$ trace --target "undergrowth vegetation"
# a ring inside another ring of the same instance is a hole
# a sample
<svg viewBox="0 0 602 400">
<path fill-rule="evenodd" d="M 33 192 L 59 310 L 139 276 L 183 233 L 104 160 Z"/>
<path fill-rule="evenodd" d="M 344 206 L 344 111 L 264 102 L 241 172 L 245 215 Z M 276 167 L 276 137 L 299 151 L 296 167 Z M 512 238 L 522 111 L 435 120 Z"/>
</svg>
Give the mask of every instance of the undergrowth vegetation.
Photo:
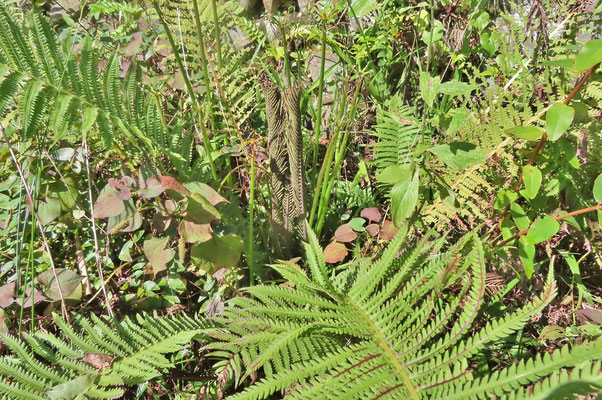
<svg viewBox="0 0 602 400">
<path fill-rule="evenodd" d="M 10 399 L 193 399 L 352 399 L 593 398 L 602 388 L 602 8 L 596 1 L 369 0 L 317 1 L 151 0 L 145 1 L 5 0 L 0 5 L 0 397 Z"/>
</svg>

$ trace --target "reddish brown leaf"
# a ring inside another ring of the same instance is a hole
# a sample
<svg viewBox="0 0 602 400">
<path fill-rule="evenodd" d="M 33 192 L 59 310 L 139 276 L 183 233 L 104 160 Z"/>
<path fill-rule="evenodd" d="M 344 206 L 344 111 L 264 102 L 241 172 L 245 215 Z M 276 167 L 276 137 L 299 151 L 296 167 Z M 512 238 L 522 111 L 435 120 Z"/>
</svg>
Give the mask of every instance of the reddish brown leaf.
<svg viewBox="0 0 602 400">
<path fill-rule="evenodd" d="M 80 361 L 93 367 L 100 370 L 101 369 L 109 368 L 112 364 L 116 357 L 101 353 L 86 353 L 84 357 Z"/>
<path fill-rule="evenodd" d="M 14 294 L 15 282 L 11 282 L 0 287 L 0 308 L 4 308 L 9 306 L 13 303 L 15 295 Z"/>
<path fill-rule="evenodd" d="M 149 261 L 155 275 L 167 268 L 167 264 L 172 260 L 175 254 L 174 250 L 167 248 L 169 237 L 163 238 L 151 238 L 144 241 L 143 250 L 145 255 Z"/>
<path fill-rule="evenodd" d="M 326 262 L 331 263 L 337 263 L 345 259 L 347 255 L 348 251 L 345 245 L 339 242 L 333 241 L 324 249 L 324 257 Z"/>
<path fill-rule="evenodd" d="M 172 177 L 161 175 L 157 177 L 162 187 L 167 191 L 171 191 L 181 195 L 189 195 L 190 191 L 174 178 Z"/>
<path fill-rule="evenodd" d="M 392 221 L 386 220 L 383 223 L 382 229 L 380 231 L 380 238 L 383 240 L 390 240 L 394 238 L 396 233 L 397 233 L 398 229 L 393 223 Z"/>
<path fill-rule="evenodd" d="M 378 208 L 374 207 L 370 207 L 372 208 L 366 208 L 361 211 L 360 216 L 366 219 L 371 222 L 379 222 L 381 219 L 381 214 Z"/>
<path fill-rule="evenodd" d="M 181 221 L 178 229 L 180 234 L 185 241 L 189 243 L 198 242 L 206 242 L 212 238 L 211 228 L 211 224 L 200 224 L 190 220 L 185 219 Z"/>
<path fill-rule="evenodd" d="M 378 224 L 372 223 L 373 224 L 369 224 L 366 228 L 366 231 L 373 237 L 377 235 L 378 234 L 380 230 L 380 226 Z"/>
<path fill-rule="evenodd" d="M 357 235 L 353 230 L 348 224 L 344 224 L 337 228 L 337 229 L 334 234 L 333 239 L 340 242 L 350 242 L 356 239 Z"/>
<path fill-rule="evenodd" d="M 118 197 L 117 192 L 110 185 L 106 185 L 101 192 L 94 205 L 94 218 L 107 218 L 114 217 L 122 213 L 125 209 L 124 201 Z"/>
</svg>

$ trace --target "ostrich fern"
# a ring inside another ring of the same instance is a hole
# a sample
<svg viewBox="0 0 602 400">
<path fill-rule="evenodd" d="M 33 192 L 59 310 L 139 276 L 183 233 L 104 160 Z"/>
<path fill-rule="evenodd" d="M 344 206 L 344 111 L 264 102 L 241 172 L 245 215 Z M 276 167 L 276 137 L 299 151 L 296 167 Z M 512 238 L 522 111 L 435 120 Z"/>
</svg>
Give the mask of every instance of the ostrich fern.
<svg viewBox="0 0 602 400">
<path fill-rule="evenodd" d="M 329 273 L 314 234 L 310 233 L 306 249 L 309 274 L 291 262 L 273 266 L 289 283 L 281 286 L 256 286 L 248 289 L 249 297 L 236 298 L 219 319 L 229 328 L 214 329 L 210 334 L 221 341 L 207 345 L 218 355 L 229 359 L 221 366 L 229 369 L 239 383 L 262 368 L 265 377 L 231 398 L 238 399 L 260 399 L 285 389 L 290 399 L 385 399 L 424 398 L 457 399 L 489 398 L 493 395 L 510 398 L 527 398 L 534 392 L 541 399 L 554 392 L 561 385 L 570 392 L 590 392 L 601 385 L 602 377 L 597 359 L 602 355 L 602 340 L 576 346 L 570 351 L 566 347 L 552 353 L 530 359 L 489 374 L 475 369 L 475 357 L 523 327 L 532 316 L 540 312 L 556 295 L 556 287 L 550 270 L 542 293 L 517 311 L 483 324 L 476 323 L 485 298 L 485 254 L 480 238 L 471 232 L 446 251 L 442 251 L 445 241 L 430 234 L 414 246 L 403 246 L 407 236 L 400 232 L 379 259 L 362 259 L 336 276 Z"/>
</svg>

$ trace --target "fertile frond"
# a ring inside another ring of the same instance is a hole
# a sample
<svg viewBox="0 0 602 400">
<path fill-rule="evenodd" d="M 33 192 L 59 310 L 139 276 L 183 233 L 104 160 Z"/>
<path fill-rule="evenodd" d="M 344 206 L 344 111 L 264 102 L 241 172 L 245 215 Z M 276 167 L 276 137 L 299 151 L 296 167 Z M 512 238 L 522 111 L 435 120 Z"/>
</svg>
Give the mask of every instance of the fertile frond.
<svg viewBox="0 0 602 400">
<path fill-rule="evenodd" d="M 161 317 L 148 315 L 138 315 L 135 321 L 129 318 L 122 321 L 103 319 L 93 316 L 89 319 L 76 315 L 74 326 L 69 326 L 56 314 L 54 320 L 62 331 L 62 335 L 56 336 L 42 332 L 24 335 L 24 341 L 9 335 L 3 335 L 2 340 L 13 355 L 0 358 L 0 392 L 12 398 L 35 399 L 59 398 L 70 389 L 87 398 L 113 398 L 123 394 L 122 385 L 139 384 L 159 375 L 174 364 L 164 355 L 181 350 L 193 338 L 210 326 L 205 321 L 184 316 Z"/>
<path fill-rule="evenodd" d="M 527 360 L 491 375 L 471 369 L 476 356 L 519 330 L 555 297 L 556 289 L 551 270 L 542 293 L 520 309 L 499 319 L 477 324 L 485 296 L 485 251 L 478 235 L 470 233 L 443 252 L 445 240 L 428 233 L 418 244 L 408 244 L 405 233 L 401 231 L 379 259 L 360 260 L 333 278 L 325 273 L 320 250 L 313 235 L 309 234 L 310 243 L 305 246 L 311 278 L 293 264 L 275 266 L 289 281 L 289 286 L 256 286 L 247 289 L 250 298 L 236 298 L 219 318 L 226 328 L 209 331 L 219 342 L 208 345 L 217 355 L 231 361 L 220 365 L 231 369 L 239 382 L 262 368 L 266 377 L 232 398 L 239 399 L 268 399 L 273 393 L 287 388 L 288 398 L 299 399 L 335 398 L 340 399 L 412 398 L 469 398 L 511 395 L 536 382 L 545 383 L 545 379 L 566 380 L 567 372 L 594 385 L 597 375 L 586 368 L 582 373 L 565 368 L 582 367 L 600 358 L 600 342 L 581 345 L 570 351 L 567 347 L 553 354 Z"/>
</svg>

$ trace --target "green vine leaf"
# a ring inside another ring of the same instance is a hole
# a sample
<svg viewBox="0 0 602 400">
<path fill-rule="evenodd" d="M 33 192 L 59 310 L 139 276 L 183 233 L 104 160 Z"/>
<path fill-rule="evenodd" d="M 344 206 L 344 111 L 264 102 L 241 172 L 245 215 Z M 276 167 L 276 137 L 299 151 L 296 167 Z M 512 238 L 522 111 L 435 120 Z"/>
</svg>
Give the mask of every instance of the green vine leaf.
<svg viewBox="0 0 602 400">
<path fill-rule="evenodd" d="M 593 189 L 593 193 L 594 199 L 597 203 L 602 203 L 602 174 L 600 174 L 596 179 L 594 183 Z"/>
<path fill-rule="evenodd" d="M 571 124 L 575 114 L 575 110 L 570 106 L 560 103 L 555 103 L 548 111 L 546 115 L 546 128 L 549 140 L 555 141 L 561 137 Z"/>
<path fill-rule="evenodd" d="M 524 184 L 526 189 L 525 194 L 530 199 L 534 199 L 537 195 L 541 185 L 542 181 L 542 175 L 539 169 L 532 165 L 526 165 L 523 169 Z"/>
<path fill-rule="evenodd" d="M 393 221 L 397 227 L 405 220 L 411 216 L 417 205 L 418 199 L 419 180 L 418 169 L 412 178 L 398 183 L 392 188 L 391 192 Z"/>
<path fill-rule="evenodd" d="M 519 251 L 519 256 L 523 265 L 526 276 L 529 280 L 532 276 L 534 269 L 535 246 L 527 243 L 524 237 L 519 239 L 519 243 L 518 247 Z"/>
<path fill-rule="evenodd" d="M 559 230 L 560 225 L 556 220 L 548 216 L 536 220 L 531 227 L 525 237 L 525 243 L 530 244 L 536 244 L 547 240 L 555 235 Z"/>
<path fill-rule="evenodd" d="M 602 62 L 602 39 L 595 39 L 586 43 L 578 54 L 575 60 L 574 68 L 579 71 L 587 69 L 601 62 Z"/>
</svg>

